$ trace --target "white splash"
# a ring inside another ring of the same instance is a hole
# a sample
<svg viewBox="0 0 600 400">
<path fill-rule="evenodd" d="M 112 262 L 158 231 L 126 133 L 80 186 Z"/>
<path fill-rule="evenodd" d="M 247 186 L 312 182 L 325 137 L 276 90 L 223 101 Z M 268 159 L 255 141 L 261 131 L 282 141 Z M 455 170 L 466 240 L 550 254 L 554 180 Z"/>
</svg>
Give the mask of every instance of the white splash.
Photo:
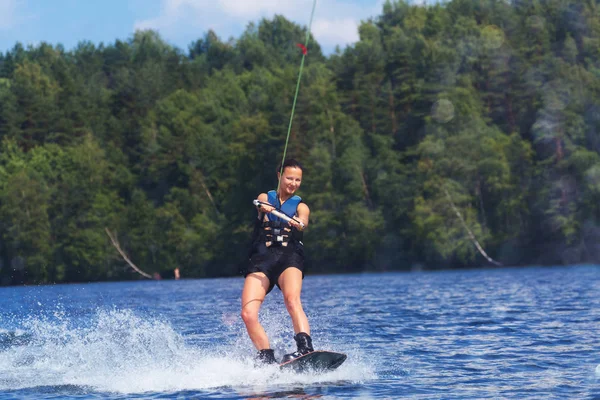
<svg viewBox="0 0 600 400">
<path fill-rule="evenodd" d="M 242 334 L 237 342 L 224 347 L 203 348 L 186 343 L 185 338 L 174 330 L 168 322 L 155 319 L 144 319 L 127 310 L 98 311 L 85 327 L 77 327 L 63 315 L 55 319 L 33 318 L 24 324 L 31 339 L 27 342 L 8 346 L 0 349 L 0 391 L 16 390 L 44 386 L 70 385 L 87 388 L 100 392 L 125 393 L 169 392 L 227 387 L 252 392 L 266 385 L 306 384 L 341 380 L 359 382 L 376 377 L 373 368 L 361 361 L 360 354 L 351 354 L 345 365 L 330 373 L 313 375 L 279 371 L 277 366 L 255 369 L 246 338 Z M 275 331 L 284 330 L 281 319 L 265 321 L 266 330 Z M 287 350 L 283 345 L 284 340 L 276 337 L 273 343 L 281 354 Z"/>
</svg>

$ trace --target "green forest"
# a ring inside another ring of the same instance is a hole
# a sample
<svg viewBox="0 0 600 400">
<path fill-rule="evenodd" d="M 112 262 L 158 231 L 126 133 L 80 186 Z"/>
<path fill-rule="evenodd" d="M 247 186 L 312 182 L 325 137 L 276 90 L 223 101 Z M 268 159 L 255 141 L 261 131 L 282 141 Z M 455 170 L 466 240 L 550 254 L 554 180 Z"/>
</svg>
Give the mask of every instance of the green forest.
<svg viewBox="0 0 600 400">
<path fill-rule="evenodd" d="M 599 0 L 457 0 L 423 7 L 396 0 L 386 2 L 379 15 L 360 23 L 359 42 L 326 56 L 311 35 L 287 155 L 304 163 L 304 180 L 299 193 L 311 209 L 311 224 L 304 235 L 309 273 L 326 273 L 528 265 L 556 265 L 597 262 L 600 258 L 600 8 Z M 178 266 L 183 278 L 235 276 L 246 261 L 255 212 L 252 202 L 258 194 L 277 187 L 276 172 L 282 158 L 302 53 L 296 44 L 304 41 L 307 28 L 278 16 L 248 25 L 240 37 L 224 40 L 211 31 L 201 33 L 186 51 L 170 45 L 154 31 L 138 31 L 132 37 L 104 45 L 83 41 L 69 51 L 59 44 L 44 43 L 26 48 L 19 43 L 0 56 L 0 284 L 34 284 L 132 279 L 144 279 L 130 268 L 108 237 L 109 231 L 132 262 L 147 273 L 167 276 Z"/>
</svg>

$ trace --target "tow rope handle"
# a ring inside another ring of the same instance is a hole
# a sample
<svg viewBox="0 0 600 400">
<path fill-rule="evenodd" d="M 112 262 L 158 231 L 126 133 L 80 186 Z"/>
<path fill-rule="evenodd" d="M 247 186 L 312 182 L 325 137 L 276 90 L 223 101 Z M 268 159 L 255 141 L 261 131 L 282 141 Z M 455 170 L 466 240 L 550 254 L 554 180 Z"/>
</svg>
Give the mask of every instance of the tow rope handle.
<svg viewBox="0 0 600 400">
<path fill-rule="evenodd" d="M 281 211 L 279 210 L 275 209 L 270 213 L 276 216 L 289 223 L 292 219 L 293 220 L 298 223 L 299 223 L 303 230 L 305 226 L 303 222 L 298 220 L 295 218 L 289 216 Z M 272 206 L 271 204 L 263 202 L 259 200 L 255 199 L 253 202 L 254 206 L 259 207 L 262 205 L 267 205 Z"/>
</svg>

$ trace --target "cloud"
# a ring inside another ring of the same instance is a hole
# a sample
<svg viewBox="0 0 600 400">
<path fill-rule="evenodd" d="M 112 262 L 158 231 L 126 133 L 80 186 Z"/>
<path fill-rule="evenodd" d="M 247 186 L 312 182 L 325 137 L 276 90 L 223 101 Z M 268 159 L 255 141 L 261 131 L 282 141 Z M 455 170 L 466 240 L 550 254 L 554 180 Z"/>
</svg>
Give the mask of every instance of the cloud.
<svg viewBox="0 0 600 400">
<path fill-rule="evenodd" d="M 4 31 L 8 32 L 12 30 L 11 34 L 17 31 L 17 28 L 30 21 L 33 21 L 39 19 L 37 15 L 31 13 L 27 14 L 25 10 L 28 7 L 27 0 L 0 0 L 0 31 Z"/>
<path fill-rule="evenodd" d="M 177 40 L 190 36 L 198 37 L 209 29 L 213 29 L 219 36 L 226 38 L 238 36 L 248 23 L 264 17 L 270 18 L 277 13 L 303 26 L 308 25 L 313 4 L 313 0 L 207 0 L 162 0 L 160 14 L 150 19 L 135 21 L 134 29 L 156 29 L 168 40 Z M 384 0 L 369 1 L 353 0 L 318 0 L 312 30 L 313 34 L 323 48 L 331 50 L 337 45 L 344 46 L 358 40 L 358 26 L 361 20 L 365 20 L 380 13 Z"/>
<path fill-rule="evenodd" d="M 312 32 L 315 38 L 322 44 L 330 46 L 340 45 L 341 46 L 355 42 L 359 40 L 358 29 L 359 21 L 352 18 L 346 18 L 342 19 L 318 19 L 313 23 Z"/>
<path fill-rule="evenodd" d="M 5 30 L 9 29 L 13 27 L 16 16 L 16 9 L 17 7 L 16 0 L 0 0 L 0 30 Z"/>
<path fill-rule="evenodd" d="M 286 14 L 295 13 L 312 5 L 312 1 L 301 0 L 293 1 L 263 0 L 248 1 L 230 0 L 219 0 L 217 2 L 222 10 L 229 15 L 235 16 L 242 19 L 252 19 L 263 16 L 276 13 L 281 14 Z"/>
</svg>

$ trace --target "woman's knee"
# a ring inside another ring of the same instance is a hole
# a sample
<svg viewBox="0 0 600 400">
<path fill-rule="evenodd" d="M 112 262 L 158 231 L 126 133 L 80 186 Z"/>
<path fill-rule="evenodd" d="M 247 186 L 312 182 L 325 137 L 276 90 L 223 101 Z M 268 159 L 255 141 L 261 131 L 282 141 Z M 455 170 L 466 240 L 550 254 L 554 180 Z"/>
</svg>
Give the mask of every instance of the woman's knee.
<svg viewBox="0 0 600 400">
<path fill-rule="evenodd" d="M 301 300 L 299 295 L 288 295 L 284 296 L 284 302 L 288 311 L 291 313 L 297 311 L 301 311 L 302 307 Z"/>
<path fill-rule="evenodd" d="M 258 323 L 258 312 L 254 310 L 246 308 L 243 308 L 241 312 L 241 317 L 244 322 L 246 325 Z"/>
</svg>

